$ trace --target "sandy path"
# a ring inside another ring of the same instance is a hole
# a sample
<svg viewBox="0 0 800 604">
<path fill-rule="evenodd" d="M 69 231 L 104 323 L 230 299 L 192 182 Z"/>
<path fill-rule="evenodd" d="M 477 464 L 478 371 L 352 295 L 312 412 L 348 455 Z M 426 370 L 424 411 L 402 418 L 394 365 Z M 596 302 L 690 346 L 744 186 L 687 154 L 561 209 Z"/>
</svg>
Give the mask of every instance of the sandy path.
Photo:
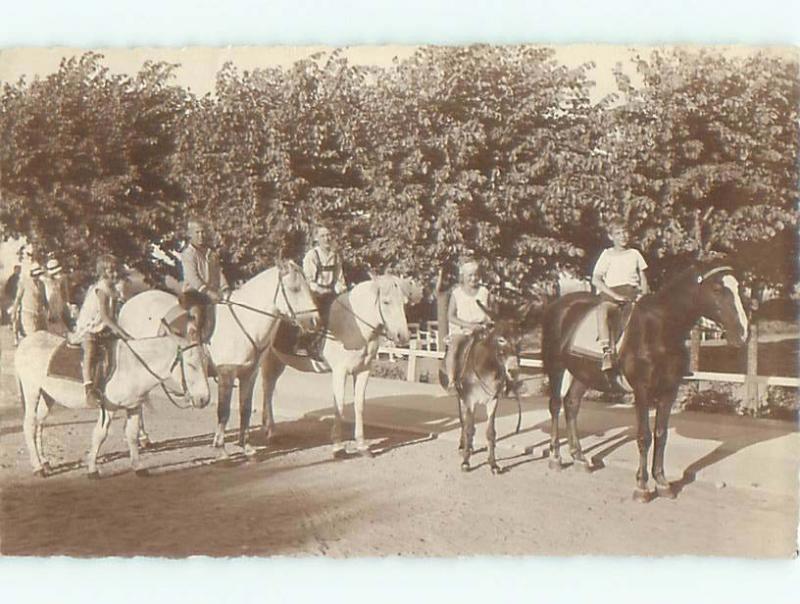
<svg viewBox="0 0 800 604">
<path fill-rule="evenodd" d="M 209 445 L 215 410 L 189 411 L 160 407 L 149 414 L 149 428 L 158 445 L 143 459 L 154 475 L 142 479 L 128 472 L 120 419 L 105 447 L 104 480 L 88 481 L 78 463 L 95 419 L 94 413 L 56 410 L 46 431 L 47 451 L 58 474 L 42 481 L 31 476 L 20 428 L 19 410 L 7 407 L 0 409 L 0 488 L 0 550 L 7 555 L 215 555 L 314 555 L 339 556 L 517 554 L 705 554 L 747 556 L 789 556 L 794 550 L 797 509 L 789 497 L 698 482 L 688 485 L 677 501 L 659 500 L 645 506 L 631 501 L 631 472 L 610 466 L 589 475 L 568 471 L 553 473 L 543 460 L 500 449 L 501 463 L 511 468 L 503 475 L 493 477 L 485 466 L 463 474 L 452 442 L 368 427 L 367 434 L 379 456 L 333 462 L 328 445 L 331 423 L 310 418 L 281 423 L 281 437 L 251 462 L 213 464 Z"/>
</svg>

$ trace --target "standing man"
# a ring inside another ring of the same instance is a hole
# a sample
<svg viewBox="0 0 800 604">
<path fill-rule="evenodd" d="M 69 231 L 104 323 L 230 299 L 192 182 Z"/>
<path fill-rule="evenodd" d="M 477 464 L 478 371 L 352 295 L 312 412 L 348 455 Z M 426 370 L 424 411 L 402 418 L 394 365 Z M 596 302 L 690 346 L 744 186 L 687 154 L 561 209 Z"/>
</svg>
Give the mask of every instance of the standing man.
<svg viewBox="0 0 800 604">
<path fill-rule="evenodd" d="M 19 315 L 23 332 L 26 337 L 36 331 L 45 329 L 46 319 L 46 297 L 44 285 L 41 280 L 43 270 L 38 263 L 33 263 L 30 268 L 28 279 L 22 279 L 18 286 L 12 310 L 12 317 Z"/>
<path fill-rule="evenodd" d="M 188 243 L 181 253 L 182 279 L 184 291 L 192 289 L 207 295 L 211 301 L 215 303 L 226 297 L 229 291 L 227 280 L 221 270 L 219 258 L 217 254 L 209 245 L 211 238 L 211 233 L 205 222 L 196 218 L 191 218 L 187 224 L 187 231 Z M 204 340 L 209 337 L 213 328 L 211 324 L 212 318 L 207 316 L 203 309 L 193 305 L 189 311 L 193 320 L 200 330 Z"/>
<path fill-rule="evenodd" d="M 57 259 L 49 259 L 46 265 L 46 274 L 41 278 L 44 284 L 47 304 L 47 317 L 48 321 L 47 330 L 58 336 L 65 337 L 68 331 L 68 302 L 69 298 L 67 282 L 63 275 L 61 265 Z"/>
<path fill-rule="evenodd" d="M 334 248 L 331 238 L 330 231 L 327 226 L 318 226 L 315 232 L 314 240 L 317 244 L 307 252 L 303 261 L 303 271 L 309 285 L 323 321 L 327 316 L 327 312 L 334 299 L 338 295 L 346 290 L 346 284 L 344 279 L 341 258 Z"/>
<path fill-rule="evenodd" d="M 3 292 L 2 311 L 2 315 L 4 319 L 8 316 L 9 320 L 13 323 L 13 317 L 10 316 L 11 310 L 11 306 L 16 298 L 16 294 L 19 284 L 21 272 L 21 266 L 17 264 L 13 267 L 13 271 L 7 280 L 4 286 Z"/>
</svg>

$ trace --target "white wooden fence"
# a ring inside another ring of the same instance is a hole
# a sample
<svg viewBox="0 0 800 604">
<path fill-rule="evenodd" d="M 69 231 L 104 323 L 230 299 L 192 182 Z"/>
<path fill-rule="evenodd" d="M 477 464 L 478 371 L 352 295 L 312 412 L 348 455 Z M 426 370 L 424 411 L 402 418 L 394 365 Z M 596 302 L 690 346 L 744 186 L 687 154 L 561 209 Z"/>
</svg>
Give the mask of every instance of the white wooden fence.
<svg viewBox="0 0 800 604">
<path fill-rule="evenodd" d="M 696 351 L 692 355 L 692 373 L 683 378 L 688 381 L 744 384 L 746 393 L 745 400 L 747 406 L 757 409 L 768 386 L 778 386 L 800 388 L 800 378 L 776 376 L 757 376 L 757 345 L 758 337 L 757 328 L 753 326 L 754 331 L 748 344 L 747 365 L 747 373 L 729 373 L 700 371 L 696 370 L 698 364 Z M 418 324 L 409 324 L 412 337 L 408 348 L 403 348 L 383 346 L 379 348 L 379 355 L 386 355 L 391 359 L 400 358 L 408 360 L 407 381 L 415 381 L 417 377 L 417 360 L 423 358 L 442 359 L 445 353 L 436 346 L 437 338 L 435 331 L 421 331 Z M 522 358 L 519 365 L 529 368 L 542 368 L 542 361 L 538 359 Z M 699 345 L 701 331 L 697 330 L 692 336 Z M 540 351 L 525 351 L 525 354 L 536 354 Z M 718 345 L 724 343 L 717 340 L 713 343 Z"/>
</svg>

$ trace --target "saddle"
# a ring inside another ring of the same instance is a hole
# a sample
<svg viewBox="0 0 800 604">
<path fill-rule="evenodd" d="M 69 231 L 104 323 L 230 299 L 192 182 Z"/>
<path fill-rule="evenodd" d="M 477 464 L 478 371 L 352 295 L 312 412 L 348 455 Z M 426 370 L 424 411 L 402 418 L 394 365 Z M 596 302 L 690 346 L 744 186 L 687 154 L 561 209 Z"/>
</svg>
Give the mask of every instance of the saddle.
<svg viewBox="0 0 800 604">
<path fill-rule="evenodd" d="M 80 346 L 72 345 L 65 339 L 53 352 L 48 363 L 47 373 L 48 377 L 70 380 L 81 384 L 83 383 L 82 370 L 82 362 L 83 352 Z M 103 391 L 108 380 L 116 368 L 117 340 L 112 339 L 100 348 L 102 352 L 96 368 L 95 384 L 99 390 Z"/>
<path fill-rule="evenodd" d="M 172 332 L 185 336 L 187 335 L 189 319 L 190 317 L 188 308 L 179 302 L 168 310 L 163 318 L 164 321 Z M 208 342 L 214 330 L 216 318 L 216 305 L 212 303 L 207 304 L 195 304 L 199 311 L 198 315 L 201 323 L 200 330 L 200 339 L 204 342 Z M 164 335 L 164 328 L 162 325 L 159 330 L 159 335 Z"/>
<path fill-rule="evenodd" d="M 600 299 L 598 296 L 596 303 L 591 306 L 580 321 L 576 325 L 572 335 L 567 341 L 567 351 L 575 356 L 598 360 L 602 359 L 603 351 L 599 339 L 599 332 L 598 328 Z M 633 303 L 627 303 L 609 310 L 608 315 L 609 331 L 615 350 L 619 350 L 625 335 L 625 329 L 629 321 L 634 305 Z"/>
</svg>

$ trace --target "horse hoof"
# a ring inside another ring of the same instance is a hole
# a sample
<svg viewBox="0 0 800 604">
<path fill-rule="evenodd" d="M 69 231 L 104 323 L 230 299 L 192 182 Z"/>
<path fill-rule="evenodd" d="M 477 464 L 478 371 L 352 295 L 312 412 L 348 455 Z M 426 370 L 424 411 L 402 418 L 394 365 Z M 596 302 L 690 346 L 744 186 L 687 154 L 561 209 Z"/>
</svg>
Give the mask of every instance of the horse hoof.
<svg viewBox="0 0 800 604">
<path fill-rule="evenodd" d="M 460 466 L 461 470 L 464 472 L 469 472 L 470 470 L 470 466 L 469 462 L 462 462 Z"/>
<path fill-rule="evenodd" d="M 138 477 L 148 477 L 150 474 L 148 469 L 146 468 L 135 469 L 135 475 Z"/>
<path fill-rule="evenodd" d="M 676 499 L 676 494 L 670 485 L 656 485 L 656 492 L 658 497 L 662 497 L 668 499 Z"/>
<path fill-rule="evenodd" d="M 551 470 L 556 471 L 560 471 L 564 468 L 563 467 L 561 460 L 557 458 L 551 458 L 548 462 L 548 468 Z"/>
<path fill-rule="evenodd" d="M 152 441 L 148 438 L 144 438 L 139 441 L 139 449 L 144 450 L 151 448 L 153 445 Z"/>
<path fill-rule="evenodd" d="M 345 449 L 338 449 L 333 452 L 333 459 L 336 460 L 344 460 L 348 458 L 348 455 Z"/>
<path fill-rule="evenodd" d="M 573 470 L 577 472 L 584 473 L 592 473 L 592 466 L 586 461 L 577 461 L 572 464 Z"/>
<path fill-rule="evenodd" d="M 503 473 L 503 469 L 499 466 L 496 464 L 491 464 L 490 467 L 491 473 L 494 475 L 498 475 Z"/>
<path fill-rule="evenodd" d="M 99 471 L 95 470 L 96 471 L 90 472 L 87 474 L 87 478 L 91 480 L 96 480 L 100 479 L 100 475 Z"/>
<path fill-rule="evenodd" d="M 51 467 L 50 462 L 46 461 L 42 463 L 42 468 L 44 471 L 45 475 L 49 475 L 51 472 Z"/>
<path fill-rule="evenodd" d="M 375 456 L 373 452 L 367 447 L 363 448 L 361 448 L 357 450 L 359 456 L 363 457 L 364 458 L 374 458 Z"/>
<path fill-rule="evenodd" d="M 44 467 L 40 467 L 42 468 L 37 469 L 33 472 L 34 476 L 38 478 L 45 478 L 47 477 L 47 473 Z"/>
<path fill-rule="evenodd" d="M 652 494 L 646 489 L 642 489 L 636 488 L 633 493 L 633 500 L 642 503 L 646 503 L 650 502 L 652 498 Z"/>
<path fill-rule="evenodd" d="M 249 458 L 254 457 L 257 453 L 257 451 L 252 445 L 248 444 L 243 447 L 243 449 L 244 455 Z"/>
</svg>

